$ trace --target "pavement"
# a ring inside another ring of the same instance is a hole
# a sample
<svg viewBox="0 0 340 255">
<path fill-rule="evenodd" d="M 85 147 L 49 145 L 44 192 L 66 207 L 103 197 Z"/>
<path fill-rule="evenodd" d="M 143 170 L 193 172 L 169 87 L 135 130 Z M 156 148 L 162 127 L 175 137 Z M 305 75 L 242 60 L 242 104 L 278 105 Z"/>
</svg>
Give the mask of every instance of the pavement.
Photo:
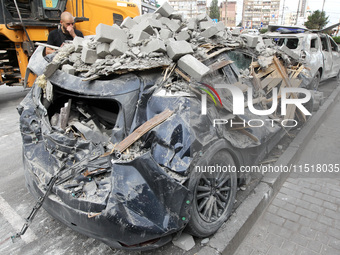
<svg viewBox="0 0 340 255">
<path fill-rule="evenodd" d="M 293 170 L 268 206 L 248 233 L 234 255 L 273 255 L 288 254 L 307 255 L 326 254 L 333 255 L 340 254 L 340 136 L 340 102 L 336 100 L 333 108 L 328 113 L 315 133 L 309 138 L 300 155 L 293 165 Z"/>
</svg>

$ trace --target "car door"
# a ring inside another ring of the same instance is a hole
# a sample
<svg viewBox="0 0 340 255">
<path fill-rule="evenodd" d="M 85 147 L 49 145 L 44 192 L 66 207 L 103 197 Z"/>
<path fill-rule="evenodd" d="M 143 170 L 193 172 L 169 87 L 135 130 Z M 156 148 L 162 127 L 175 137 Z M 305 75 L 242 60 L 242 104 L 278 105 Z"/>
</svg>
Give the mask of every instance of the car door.
<svg viewBox="0 0 340 255">
<path fill-rule="evenodd" d="M 321 79 L 322 80 L 326 79 L 331 77 L 332 73 L 333 62 L 332 57 L 332 53 L 330 47 L 329 41 L 326 35 L 322 34 L 324 35 L 320 35 L 321 43 L 321 48 L 324 60 L 323 59 L 324 63 L 323 73 Z"/>
<path fill-rule="evenodd" d="M 339 47 L 335 41 L 329 36 L 327 36 L 329 40 L 330 44 L 332 57 L 333 65 L 331 75 L 332 77 L 337 75 L 339 73 L 340 67 L 340 56 Z"/>
</svg>

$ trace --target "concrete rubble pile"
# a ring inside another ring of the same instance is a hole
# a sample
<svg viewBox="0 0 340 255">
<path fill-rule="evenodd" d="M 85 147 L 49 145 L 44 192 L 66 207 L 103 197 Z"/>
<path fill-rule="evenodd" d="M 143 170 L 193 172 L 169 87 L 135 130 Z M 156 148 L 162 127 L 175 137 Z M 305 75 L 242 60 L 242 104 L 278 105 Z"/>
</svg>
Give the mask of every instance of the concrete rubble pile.
<svg viewBox="0 0 340 255">
<path fill-rule="evenodd" d="M 236 49 L 243 52 L 254 60 L 251 65 L 240 69 L 240 79 L 237 84 L 246 90 L 248 86 L 244 80 L 250 81 L 256 90 L 253 97 L 261 99 L 257 100 L 265 106 L 268 101 L 266 97 L 275 86 L 300 86 L 302 82 L 306 83 L 306 79 L 300 79 L 301 75 L 305 75 L 305 69 L 298 57 L 288 47 L 275 45 L 271 39 L 264 39 L 260 36 L 241 34 L 239 29 L 228 31 L 222 22 L 215 23 L 205 14 L 198 15 L 198 17 L 185 20 L 182 15 L 175 13 L 171 6 L 166 2 L 154 12 L 133 18 L 127 17 L 120 26 L 115 24 L 111 26 L 103 24 L 99 24 L 96 29 L 96 35 L 90 38 L 84 38 L 76 37 L 71 44 L 65 44 L 58 52 L 51 63 L 47 67 L 44 74 L 48 78 L 58 69 L 70 74 L 79 76 L 84 80 L 92 80 L 115 73 L 116 74 L 160 68 L 166 69 L 164 79 L 165 80 L 175 73 L 183 78 L 182 80 L 170 81 L 169 87 L 170 91 L 188 91 L 187 83 L 191 81 L 201 82 L 204 76 L 220 69 L 234 61 L 229 61 L 222 63 L 218 57 L 220 53 L 231 51 Z M 212 64 L 210 60 L 216 60 Z M 299 81 L 289 81 L 294 79 Z"/>
</svg>

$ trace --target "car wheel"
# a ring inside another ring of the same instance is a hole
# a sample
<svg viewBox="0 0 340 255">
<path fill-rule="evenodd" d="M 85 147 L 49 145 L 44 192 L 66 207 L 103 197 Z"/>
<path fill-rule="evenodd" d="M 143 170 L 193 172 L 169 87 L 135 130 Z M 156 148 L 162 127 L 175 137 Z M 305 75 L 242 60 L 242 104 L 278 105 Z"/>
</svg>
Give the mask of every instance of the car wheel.
<svg viewBox="0 0 340 255">
<path fill-rule="evenodd" d="M 193 202 L 192 206 L 191 217 L 186 230 L 194 236 L 205 237 L 215 233 L 228 218 L 230 216 L 235 200 L 237 188 L 237 173 L 232 171 L 202 172 L 192 172 L 189 182 L 189 188 L 193 193 Z M 206 158 L 202 155 L 203 160 L 197 164 L 202 171 L 205 166 L 215 166 L 225 166 L 224 171 L 229 166 L 235 169 L 235 163 L 232 157 L 226 149 L 222 149 L 209 154 L 213 156 L 206 160 Z"/>
<path fill-rule="evenodd" d="M 320 83 L 321 77 L 321 75 L 319 71 L 315 74 L 315 75 L 313 79 L 310 84 L 309 89 L 312 90 L 317 91 Z"/>
</svg>

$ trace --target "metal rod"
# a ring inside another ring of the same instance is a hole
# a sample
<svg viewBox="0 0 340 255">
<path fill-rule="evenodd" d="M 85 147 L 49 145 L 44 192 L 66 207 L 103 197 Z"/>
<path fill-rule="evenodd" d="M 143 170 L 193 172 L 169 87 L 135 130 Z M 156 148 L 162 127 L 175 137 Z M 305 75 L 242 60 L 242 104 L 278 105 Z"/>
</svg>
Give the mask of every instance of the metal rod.
<svg viewBox="0 0 340 255">
<path fill-rule="evenodd" d="M 57 50 L 61 48 L 56 46 L 55 46 L 43 43 L 37 42 L 35 42 L 35 45 L 46 47 L 48 47 L 52 49 Z"/>
<path fill-rule="evenodd" d="M 84 17 L 84 0 L 82 0 L 82 17 Z"/>
</svg>

